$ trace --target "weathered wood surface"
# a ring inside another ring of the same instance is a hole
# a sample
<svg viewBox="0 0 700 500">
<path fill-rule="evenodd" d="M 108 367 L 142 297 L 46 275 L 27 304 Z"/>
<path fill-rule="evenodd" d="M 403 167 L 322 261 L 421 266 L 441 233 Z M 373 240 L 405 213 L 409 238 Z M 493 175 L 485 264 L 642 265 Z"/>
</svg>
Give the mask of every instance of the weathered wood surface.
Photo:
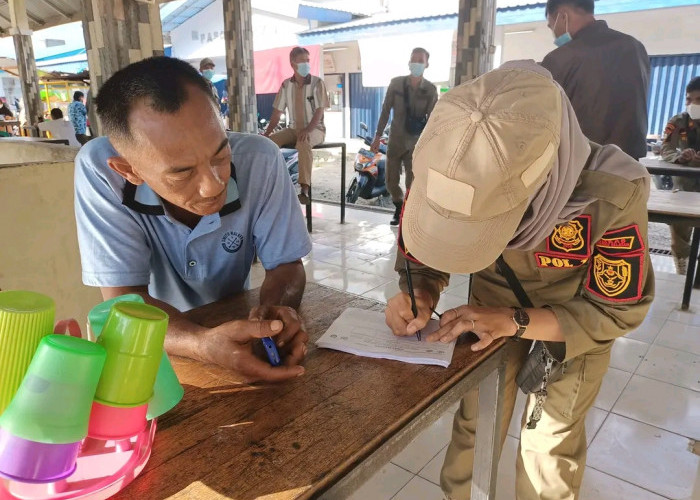
<svg viewBox="0 0 700 500">
<path fill-rule="evenodd" d="M 329 350 L 317 349 L 313 343 L 348 306 L 382 311 L 384 305 L 311 283 L 307 287 L 301 310 L 311 340 L 305 364 L 306 374 L 298 379 L 280 384 L 245 385 L 234 373 L 212 366 L 206 366 L 186 359 L 174 358 L 173 364 L 185 389 L 184 399 L 176 408 L 161 418 L 151 459 L 142 474 L 116 498 L 126 499 L 185 498 L 192 499 L 233 498 L 237 500 L 307 498 L 318 495 L 350 471 L 500 347 L 502 341 L 479 353 L 472 353 L 468 345 L 458 345 L 450 368 L 406 364 L 394 361 L 364 358 Z M 246 317 L 248 309 L 257 303 L 258 291 L 252 291 L 190 312 L 188 317 L 206 326 L 213 326 L 231 319 Z"/>
</svg>

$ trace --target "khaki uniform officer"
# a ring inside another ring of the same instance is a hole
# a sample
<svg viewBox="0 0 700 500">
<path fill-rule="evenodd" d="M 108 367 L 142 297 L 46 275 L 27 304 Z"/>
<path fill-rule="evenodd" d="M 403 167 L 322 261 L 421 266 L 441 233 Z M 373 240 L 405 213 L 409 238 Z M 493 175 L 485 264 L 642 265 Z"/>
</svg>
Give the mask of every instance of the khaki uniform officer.
<svg viewBox="0 0 700 500">
<path fill-rule="evenodd" d="M 653 297 L 654 282 L 647 242 L 647 202 L 650 179 L 644 168 L 616 147 L 591 144 L 582 133 L 566 95 L 545 69 L 525 61 L 509 63 L 443 95 L 414 150 L 415 179 L 402 216 L 401 236 L 405 251 L 423 264 L 414 263 L 411 270 L 419 314 L 414 320 L 406 292 L 389 300 L 386 320 L 396 335 L 412 335 L 427 322 L 451 273 L 474 273 L 470 304 L 443 313 L 440 330 L 429 336 L 428 341 L 450 341 L 470 329 L 481 339 L 471 347 L 479 351 L 499 337 L 523 338 L 508 344 L 502 440 L 512 415 L 517 389 L 515 378 L 527 358 L 531 340 L 544 340 L 567 366 L 562 377 L 550 384 L 536 428 L 523 427 L 517 463 L 517 499 L 577 499 L 586 460 L 585 415 L 594 402 L 607 369 L 613 341 L 642 323 Z M 455 416 L 452 438 L 441 473 L 441 486 L 449 499 L 470 499 L 478 394 L 474 390 L 465 396 Z M 493 264 L 501 254 L 535 306 L 522 310 L 510 285 Z M 523 424 L 536 407 L 535 394 L 529 395 Z M 397 269 L 403 269 L 403 257 L 397 258 Z M 405 291 L 405 272 L 400 279 Z"/>
<path fill-rule="evenodd" d="M 686 88 L 686 111 L 671 118 L 665 129 L 661 154 L 664 161 L 700 168 L 700 77 L 696 77 L 690 81 Z M 678 274 L 686 275 L 690 253 L 690 244 L 693 228 L 692 224 L 682 223 L 670 224 L 671 232 L 671 246 L 676 268 Z M 674 178 L 674 187 L 679 190 L 696 192 L 700 191 L 700 179 L 679 176 Z"/>
</svg>

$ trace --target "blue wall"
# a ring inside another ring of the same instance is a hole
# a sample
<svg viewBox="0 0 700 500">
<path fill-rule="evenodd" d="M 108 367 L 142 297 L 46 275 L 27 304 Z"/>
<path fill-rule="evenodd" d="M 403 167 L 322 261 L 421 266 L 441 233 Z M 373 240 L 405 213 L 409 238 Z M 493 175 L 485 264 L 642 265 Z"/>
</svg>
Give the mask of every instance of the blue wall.
<svg viewBox="0 0 700 500">
<path fill-rule="evenodd" d="M 374 135 L 379 119 L 383 102 L 386 92 L 386 87 L 364 87 L 362 84 L 362 73 L 350 73 L 349 83 L 350 127 L 351 136 L 362 135 L 362 131 L 360 127 L 360 122 L 364 122 L 369 126 L 369 135 Z"/>
<path fill-rule="evenodd" d="M 700 54 L 688 54 L 684 55 L 654 56 L 650 57 L 651 63 L 651 75 L 649 93 L 649 121 L 648 134 L 653 135 L 661 135 L 669 119 L 685 109 L 685 87 L 692 78 L 700 75 Z"/>
</svg>

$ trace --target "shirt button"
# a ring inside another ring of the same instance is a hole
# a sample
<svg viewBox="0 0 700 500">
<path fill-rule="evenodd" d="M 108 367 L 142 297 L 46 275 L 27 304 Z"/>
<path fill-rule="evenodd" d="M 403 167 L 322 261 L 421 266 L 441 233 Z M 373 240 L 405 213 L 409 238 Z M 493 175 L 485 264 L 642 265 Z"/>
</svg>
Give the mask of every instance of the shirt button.
<svg viewBox="0 0 700 500">
<path fill-rule="evenodd" d="M 192 260 L 188 262 L 189 267 L 195 267 L 197 264 L 198 263 L 194 260 Z"/>
</svg>

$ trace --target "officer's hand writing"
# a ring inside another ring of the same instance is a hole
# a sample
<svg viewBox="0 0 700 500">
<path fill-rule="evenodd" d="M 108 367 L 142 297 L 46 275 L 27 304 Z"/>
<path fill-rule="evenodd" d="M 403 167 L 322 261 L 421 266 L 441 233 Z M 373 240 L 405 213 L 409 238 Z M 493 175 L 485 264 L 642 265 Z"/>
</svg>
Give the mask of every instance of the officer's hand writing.
<svg viewBox="0 0 700 500">
<path fill-rule="evenodd" d="M 691 161 L 694 157 L 696 153 L 695 150 L 691 149 L 692 148 L 688 148 L 684 150 L 683 150 L 680 155 L 678 159 L 679 163 L 687 163 Z"/>
<path fill-rule="evenodd" d="M 250 311 L 249 318 L 252 321 L 271 320 L 281 320 L 284 325 L 283 329 L 274 339 L 285 365 L 291 366 L 300 364 L 307 352 L 307 345 L 309 338 L 301 320 L 295 310 L 289 307 L 283 306 L 277 306 L 261 305 L 254 308 Z"/>
<path fill-rule="evenodd" d="M 377 153 L 379 150 L 380 142 L 380 138 L 375 138 L 371 144 L 370 147 L 370 151 L 374 153 Z"/>
<path fill-rule="evenodd" d="M 281 381 L 296 377 L 304 374 L 304 368 L 295 364 L 295 360 L 300 358 L 299 350 L 306 347 L 296 344 L 294 353 L 286 359 L 284 366 L 272 367 L 266 359 L 256 356 L 254 350 L 262 337 L 274 337 L 284 331 L 285 326 L 282 320 L 234 320 L 222 324 L 207 331 L 200 339 L 197 351 L 200 360 L 212 363 L 234 370 L 239 373 L 249 382 L 264 380 L 269 381 Z"/>
<path fill-rule="evenodd" d="M 385 311 L 386 323 L 391 329 L 395 336 L 407 336 L 416 334 L 417 331 L 425 327 L 431 316 L 432 299 L 429 293 L 420 289 L 414 289 L 418 316 L 416 319 L 412 312 L 410 296 L 406 293 L 400 293 L 389 300 Z"/>
<path fill-rule="evenodd" d="M 477 307 L 465 305 L 443 312 L 440 322 L 440 329 L 426 337 L 429 342 L 438 341 L 448 343 L 458 338 L 462 333 L 472 331 L 481 339 L 470 347 L 475 352 L 483 349 L 500 337 L 513 336 L 518 328 L 512 318 L 514 311 L 510 308 Z"/>
</svg>

